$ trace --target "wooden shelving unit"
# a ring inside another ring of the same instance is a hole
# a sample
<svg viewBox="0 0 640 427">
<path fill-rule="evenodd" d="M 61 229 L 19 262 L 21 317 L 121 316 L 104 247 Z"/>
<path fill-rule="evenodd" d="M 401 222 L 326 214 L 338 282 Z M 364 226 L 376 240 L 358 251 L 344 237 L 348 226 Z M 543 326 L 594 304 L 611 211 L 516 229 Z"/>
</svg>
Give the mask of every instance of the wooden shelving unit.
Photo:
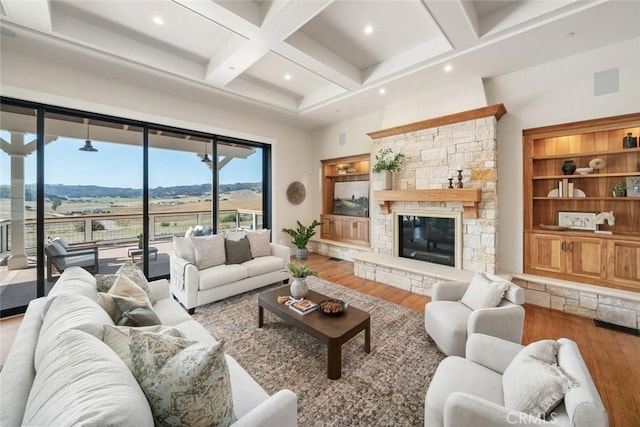
<svg viewBox="0 0 640 427">
<path fill-rule="evenodd" d="M 640 176 L 640 148 L 622 149 L 622 139 L 629 131 L 636 136 L 640 136 L 640 113 L 627 115 L 527 130 L 523 131 L 524 147 L 524 272 L 528 273 L 559 278 L 592 284 L 640 291 L 640 266 L 637 261 L 640 257 L 640 197 L 613 197 L 612 190 L 614 185 L 625 182 L 627 177 Z M 612 210 L 615 217 L 615 225 L 603 224 L 600 229 L 613 234 L 603 234 L 579 230 L 557 231 L 543 230 L 540 225 L 557 225 L 559 212 L 580 212 L 597 213 Z M 561 168 L 565 160 L 573 160 L 578 168 L 588 167 L 590 161 L 596 158 L 603 159 L 607 166 L 586 175 L 564 175 Z M 583 190 L 585 197 L 549 197 L 550 192 L 558 187 L 563 180 L 573 183 L 574 189 Z"/>
<path fill-rule="evenodd" d="M 323 186 L 322 190 L 323 196 L 321 220 L 323 224 L 321 230 L 321 238 L 364 246 L 369 246 L 370 240 L 370 221 L 368 216 L 369 208 L 364 208 L 362 216 L 334 215 L 334 190 L 336 182 L 369 181 L 370 175 L 370 154 L 366 154 L 322 160 L 322 180 Z"/>
</svg>

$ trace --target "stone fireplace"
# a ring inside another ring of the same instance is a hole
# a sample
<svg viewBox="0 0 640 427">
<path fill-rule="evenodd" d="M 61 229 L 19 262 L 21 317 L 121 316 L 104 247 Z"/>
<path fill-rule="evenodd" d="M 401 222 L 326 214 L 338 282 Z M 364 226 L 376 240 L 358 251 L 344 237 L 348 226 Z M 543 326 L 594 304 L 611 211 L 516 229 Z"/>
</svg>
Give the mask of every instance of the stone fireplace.
<svg viewBox="0 0 640 427">
<path fill-rule="evenodd" d="M 492 106 L 371 133 L 368 135 L 373 139 L 372 158 L 382 148 L 390 148 L 395 153 L 403 153 L 405 158 L 401 171 L 394 174 L 393 190 L 382 190 L 381 178 L 372 173 L 373 199 L 371 210 L 371 252 L 354 256 L 355 275 L 428 295 L 434 282 L 443 279 L 465 279 L 478 270 L 493 273 L 497 270 L 498 201 L 497 196 L 497 122 L 506 111 L 502 104 Z M 461 168 L 463 188 L 448 189 L 448 177 L 454 177 L 454 186 Z M 399 245 L 399 234 L 410 240 L 403 250 Z M 426 232 L 431 225 L 442 225 L 446 230 Z"/>
</svg>

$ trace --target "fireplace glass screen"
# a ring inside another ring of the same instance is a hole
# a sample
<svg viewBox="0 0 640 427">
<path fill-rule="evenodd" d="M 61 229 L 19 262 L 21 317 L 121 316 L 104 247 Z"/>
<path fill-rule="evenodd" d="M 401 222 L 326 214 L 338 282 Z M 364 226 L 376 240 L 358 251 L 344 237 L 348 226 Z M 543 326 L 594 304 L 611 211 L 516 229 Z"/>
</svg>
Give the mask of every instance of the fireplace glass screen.
<svg viewBox="0 0 640 427">
<path fill-rule="evenodd" d="M 455 267 L 455 244 L 456 242 L 455 219 L 439 217 L 402 215 L 398 222 L 400 228 L 398 234 L 399 238 L 398 247 L 398 255 L 401 257 L 434 263 L 448 266 Z"/>
</svg>

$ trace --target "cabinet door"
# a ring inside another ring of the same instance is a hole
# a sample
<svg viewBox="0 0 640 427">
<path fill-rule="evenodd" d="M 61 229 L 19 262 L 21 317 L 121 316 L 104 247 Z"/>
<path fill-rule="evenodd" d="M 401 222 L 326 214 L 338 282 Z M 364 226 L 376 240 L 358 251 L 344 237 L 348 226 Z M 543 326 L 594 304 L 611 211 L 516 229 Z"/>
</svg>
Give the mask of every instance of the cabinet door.
<svg viewBox="0 0 640 427">
<path fill-rule="evenodd" d="M 632 286 L 640 290 L 640 242 L 632 241 L 624 241 L 612 240 L 608 242 L 607 258 L 608 262 L 607 269 L 607 280 Z"/>
<path fill-rule="evenodd" d="M 332 218 L 331 216 L 321 215 L 322 226 L 321 227 L 321 238 L 326 239 L 330 239 L 332 238 L 331 229 L 331 222 Z"/>
<path fill-rule="evenodd" d="M 565 273 L 565 255 L 563 249 L 565 245 L 563 237 L 557 235 L 545 234 L 538 234 L 532 233 L 530 236 L 531 247 L 530 248 L 531 252 L 530 265 L 531 269 L 539 270 L 557 273 Z"/>
<path fill-rule="evenodd" d="M 329 228 L 332 239 L 342 239 L 344 235 L 344 231 L 343 230 L 344 226 L 344 222 L 342 218 L 338 217 L 329 217 Z"/>
<path fill-rule="evenodd" d="M 354 218 L 345 218 L 344 223 L 343 230 L 344 234 L 343 236 L 345 240 L 347 240 L 359 243 L 369 243 L 369 225 L 368 220 L 364 219 Z"/>
<path fill-rule="evenodd" d="M 566 272 L 571 275 L 585 277 L 600 279 L 606 279 L 606 243 L 599 239 L 593 238 L 569 237 L 566 241 L 565 247 L 566 259 Z"/>
</svg>

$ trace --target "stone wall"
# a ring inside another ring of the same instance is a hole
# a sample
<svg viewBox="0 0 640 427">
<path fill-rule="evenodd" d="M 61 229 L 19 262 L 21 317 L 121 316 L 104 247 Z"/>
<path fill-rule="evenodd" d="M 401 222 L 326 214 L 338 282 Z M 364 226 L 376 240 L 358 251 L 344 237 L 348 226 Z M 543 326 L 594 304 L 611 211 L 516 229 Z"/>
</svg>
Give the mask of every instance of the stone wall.
<svg viewBox="0 0 640 427">
<path fill-rule="evenodd" d="M 442 189 L 448 186 L 448 176 L 457 176 L 457 168 L 462 167 L 464 187 L 481 188 L 482 194 L 478 209 L 478 218 L 463 218 L 462 235 L 463 244 L 462 255 L 462 270 L 493 272 L 497 271 L 497 231 L 498 221 L 496 156 L 497 152 L 496 140 L 497 118 L 490 116 L 382 138 L 374 140 L 372 151 L 372 160 L 379 150 L 388 147 L 395 153 L 402 153 L 406 156 L 401 171 L 394 174 L 393 189 Z M 372 202 L 371 228 L 371 250 L 376 253 L 393 255 L 393 212 L 384 215 Z M 427 211 L 434 209 L 462 212 L 462 205 L 458 202 L 406 202 L 392 202 L 391 210 Z M 380 174 L 371 173 L 373 190 L 380 190 L 382 186 Z"/>
</svg>

